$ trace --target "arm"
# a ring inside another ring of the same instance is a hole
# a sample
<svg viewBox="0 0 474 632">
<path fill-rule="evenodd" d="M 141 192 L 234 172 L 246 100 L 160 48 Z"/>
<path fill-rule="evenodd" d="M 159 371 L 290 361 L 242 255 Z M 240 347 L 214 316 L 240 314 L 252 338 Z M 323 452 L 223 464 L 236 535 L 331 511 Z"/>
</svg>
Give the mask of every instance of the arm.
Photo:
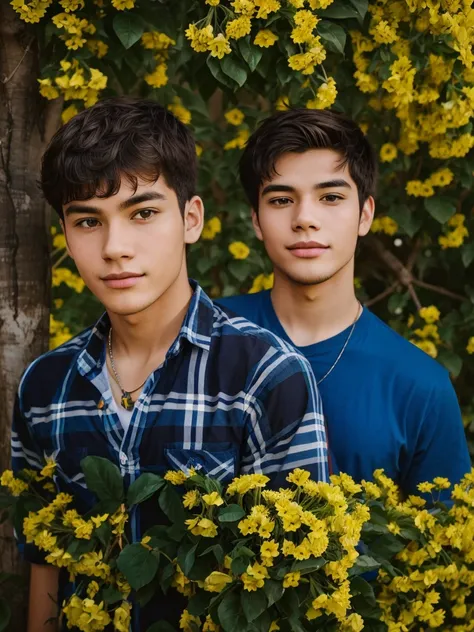
<svg viewBox="0 0 474 632">
<path fill-rule="evenodd" d="M 431 481 L 436 477 L 444 477 L 449 479 L 451 483 L 455 484 L 471 469 L 471 465 L 466 438 L 456 394 L 447 374 L 445 380 L 436 386 L 432 393 L 422 419 L 414 419 L 410 420 L 420 429 L 414 441 L 415 446 L 409 456 L 409 461 L 402 467 L 405 473 L 401 481 L 402 490 L 407 494 L 418 494 L 417 486 L 420 482 Z M 452 488 L 441 493 L 441 500 L 449 500 Z"/>
<path fill-rule="evenodd" d="M 58 596 L 58 589 L 59 569 L 50 566 L 33 564 L 31 566 L 28 620 L 27 632 L 56 632 L 58 629 L 58 606 L 57 602 Z"/>
<path fill-rule="evenodd" d="M 263 473 L 271 478 L 271 485 L 275 488 L 286 484 L 285 479 L 288 473 L 297 467 L 309 470 L 314 480 L 329 481 L 327 439 L 321 401 L 309 363 L 297 352 L 283 352 L 274 350 L 273 354 L 267 353 L 254 372 L 246 399 L 247 407 L 246 412 L 247 442 L 243 452 L 242 473 Z"/>
</svg>

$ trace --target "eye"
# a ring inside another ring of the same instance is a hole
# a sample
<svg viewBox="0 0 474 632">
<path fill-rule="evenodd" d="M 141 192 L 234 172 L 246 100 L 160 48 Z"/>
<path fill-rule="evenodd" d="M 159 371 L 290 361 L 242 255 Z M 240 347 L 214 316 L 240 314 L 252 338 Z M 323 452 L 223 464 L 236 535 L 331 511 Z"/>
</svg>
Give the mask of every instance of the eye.
<svg viewBox="0 0 474 632">
<path fill-rule="evenodd" d="M 336 202 L 343 199 L 341 196 L 334 194 L 328 194 L 324 196 L 321 199 L 330 203 Z"/>
<path fill-rule="evenodd" d="M 98 220 L 97 220 L 93 218 L 86 218 L 77 222 L 75 226 L 88 229 L 94 228 L 99 224 Z"/>
<path fill-rule="evenodd" d="M 147 220 L 157 214 L 155 210 L 149 209 L 142 209 L 133 215 L 133 219 L 137 218 L 138 219 Z"/>
<path fill-rule="evenodd" d="M 287 205 L 293 201 L 289 198 L 285 197 L 278 197 L 280 198 L 276 198 L 269 200 L 269 203 L 276 206 L 283 206 Z"/>
</svg>

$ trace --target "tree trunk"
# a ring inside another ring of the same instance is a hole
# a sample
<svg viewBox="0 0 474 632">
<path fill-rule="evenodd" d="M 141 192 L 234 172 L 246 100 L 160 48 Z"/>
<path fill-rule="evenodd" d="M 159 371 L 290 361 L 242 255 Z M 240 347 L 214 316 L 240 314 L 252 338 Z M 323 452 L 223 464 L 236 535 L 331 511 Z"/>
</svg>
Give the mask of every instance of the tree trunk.
<svg viewBox="0 0 474 632">
<path fill-rule="evenodd" d="M 57 125 L 60 104 L 46 102 L 38 93 L 39 62 L 37 41 L 33 29 L 21 21 L 8 2 L 1 0 L 0 5 L 0 471 L 9 467 L 11 413 L 16 389 L 22 372 L 34 358 L 48 349 L 48 323 L 50 292 L 49 251 L 49 210 L 43 201 L 37 185 L 41 155 L 51 134 Z M 18 557 L 10 526 L 5 524 L 0 526 L 0 572 L 19 573 L 26 577 L 26 570 Z M 14 609 L 10 629 L 19 632 L 26 630 L 26 591 L 21 595 L 7 582 L 0 585 L 0 592 Z"/>
</svg>

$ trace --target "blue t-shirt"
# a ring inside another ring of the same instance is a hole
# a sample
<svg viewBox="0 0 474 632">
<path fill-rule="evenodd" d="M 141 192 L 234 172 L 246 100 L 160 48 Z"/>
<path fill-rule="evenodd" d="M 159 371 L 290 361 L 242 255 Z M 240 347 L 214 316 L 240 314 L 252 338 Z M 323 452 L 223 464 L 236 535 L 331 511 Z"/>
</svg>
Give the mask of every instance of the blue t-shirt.
<svg viewBox="0 0 474 632">
<path fill-rule="evenodd" d="M 340 471 L 349 473 L 357 480 L 372 480 L 373 471 L 380 468 L 400 484 L 406 494 L 415 493 L 418 482 L 430 481 L 437 476 L 446 477 L 453 482 L 458 482 L 471 466 L 458 401 L 447 371 L 437 362 L 398 334 L 365 307 L 344 352 L 331 374 L 319 386 L 324 408 L 331 450 Z M 269 290 L 260 293 L 217 299 L 220 305 L 271 331 L 286 341 L 291 342 L 274 311 Z M 340 352 L 350 332 L 349 328 L 335 336 L 312 345 L 297 348 L 311 363 L 316 379 L 320 380 L 332 366 Z"/>
</svg>

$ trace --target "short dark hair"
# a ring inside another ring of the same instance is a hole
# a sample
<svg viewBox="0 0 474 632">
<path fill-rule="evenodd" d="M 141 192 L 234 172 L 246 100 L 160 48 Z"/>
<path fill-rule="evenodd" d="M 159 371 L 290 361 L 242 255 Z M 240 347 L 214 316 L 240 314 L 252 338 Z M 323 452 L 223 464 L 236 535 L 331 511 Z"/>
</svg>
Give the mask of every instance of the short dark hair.
<svg viewBox="0 0 474 632">
<path fill-rule="evenodd" d="M 191 132 L 169 111 L 154 101 L 129 97 L 117 97 L 103 100 L 75 116 L 56 132 L 43 156 L 40 185 L 46 199 L 62 218 L 64 205 L 73 200 L 86 200 L 96 196 L 106 198 L 118 192 L 122 176 L 126 177 L 133 187 L 137 187 L 139 177 L 154 183 L 162 174 L 168 186 L 175 191 L 182 215 L 186 202 L 196 193 L 197 167 L 195 142 Z"/>
<path fill-rule="evenodd" d="M 276 173 L 275 164 L 282 155 L 288 153 L 301 153 L 314 149 L 332 149 L 341 154 L 341 167 L 347 164 L 351 176 L 357 186 L 360 205 L 361 209 L 368 197 L 375 194 L 377 175 L 377 159 L 373 148 L 357 124 L 341 114 L 326 110 L 295 108 L 278 112 L 266 119 L 250 137 L 241 157 L 239 166 L 241 182 L 252 208 L 258 213 L 259 191 L 264 181 L 271 179 Z"/>
</svg>

